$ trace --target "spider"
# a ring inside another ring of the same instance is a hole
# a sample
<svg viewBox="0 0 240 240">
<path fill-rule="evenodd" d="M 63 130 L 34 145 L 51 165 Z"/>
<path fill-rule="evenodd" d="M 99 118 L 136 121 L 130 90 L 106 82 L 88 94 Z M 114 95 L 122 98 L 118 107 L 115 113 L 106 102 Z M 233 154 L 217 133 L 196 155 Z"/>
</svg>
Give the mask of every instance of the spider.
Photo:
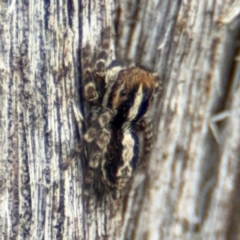
<svg viewBox="0 0 240 240">
<path fill-rule="evenodd" d="M 82 140 L 73 151 L 71 155 L 72 157 L 78 152 L 84 151 L 88 164 L 89 176 L 97 175 L 97 181 L 101 181 L 103 185 L 107 186 L 114 198 L 121 198 L 123 190 L 125 189 L 139 163 L 140 155 L 140 143 L 138 133 L 141 128 L 144 130 L 144 142 L 145 152 L 149 152 L 151 148 L 152 130 L 152 123 L 147 113 L 152 104 L 154 93 L 158 84 L 158 80 L 156 76 L 146 69 L 136 64 L 114 60 L 106 67 L 107 57 L 108 57 L 106 44 L 109 40 L 109 29 L 107 29 L 107 33 L 103 34 L 102 40 L 103 46 L 100 51 L 93 54 L 89 44 L 84 48 L 82 57 L 83 61 L 83 94 L 86 101 L 89 105 L 90 112 L 88 118 L 88 126 Z"/>
</svg>

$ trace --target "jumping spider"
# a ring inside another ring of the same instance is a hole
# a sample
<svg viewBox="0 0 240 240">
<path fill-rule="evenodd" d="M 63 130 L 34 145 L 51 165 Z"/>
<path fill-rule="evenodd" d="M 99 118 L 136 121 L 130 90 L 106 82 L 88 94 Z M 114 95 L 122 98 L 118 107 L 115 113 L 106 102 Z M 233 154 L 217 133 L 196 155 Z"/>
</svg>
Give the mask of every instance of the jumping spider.
<svg viewBox="0 0 240 240">
<path fill-rule="evenodd" d="M 139 163 L 140 155 L 140 146 L 138 132 L 141 127 L 144 132 L 144 144 L 145 152 L 149 151 L 151 147 L 152 131 L 152 124 L 147 115 L 148 110 L 152 104 L 154 92 L 158 84 L 158 80 L 156 76 L 144 68 L 132 63 L 121 62 L 114 59 L 106 68 L 107 56 L 107 46 L 109 34 L 103 34 L 102 41 L 103 48 L 98 52 L 93 54 L 89 44 L 84 48 L 82 57 L 83 63 L 83 95 L 89 106 L 88 127 L 83 139 L 73 152 L 72 157 L 78 152 L 84 151 L 88 164 L 89 177 L 85 180 L 91 184 L 91 177 L 97 174 L 97 181 L 101 181 L 110 191 L 113 198 L 120 198 L 122 193 L 133 174 Z M 92 58 L 95 58 L 95 64 Z M 96 183 L 92 182 L 93 186 Z"/>
</svg>

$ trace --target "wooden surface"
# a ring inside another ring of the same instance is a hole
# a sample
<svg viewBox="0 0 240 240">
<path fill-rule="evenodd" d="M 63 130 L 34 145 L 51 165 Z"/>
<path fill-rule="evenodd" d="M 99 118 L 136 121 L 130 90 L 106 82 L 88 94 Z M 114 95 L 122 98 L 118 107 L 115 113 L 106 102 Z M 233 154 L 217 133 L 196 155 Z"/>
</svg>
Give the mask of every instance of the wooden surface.
<svg viewBox="0 0 240 240">
<path fill-rule="evenodd" d="M 239 189 L 240 175 L 240 97 L 239 70 L 240 1 L 211 1 L 207 0 L 171 1 L 165 0 L 113 1 L 109 0 L 79 1 L 74 0 L 48 1 L 9 1 L 0 1 L 0 169 L 0 239 L 122 239 L 126 240 L 143 239 L 155 240 L 198 239 L 240 239 L 240 193 Z M 122 201 L 112 201 L 107 197 L 100 202 L 90 199 L 86 207 L 83 200 L 83 180 L 85 176 L 80 155 L 74 164 L 64 172 L 60 167 L 78 141 L 83 129 L 81 120 L 84 116 L 81 92 L 81 48 L 88 40 L 94 45 L 98 45 L 101 29 L 110 25 L 115 35 L 111 46 L 113 58 L 132 59 L 153 69 L 159 74 L 163 87 L 154 109 L 155 139 L 152 154 L 147 157 L 135 176 L 129 187 L 129 191 Z M 79 119 L 74 118 L 73 109 L 79 112 Z"/>
</svg>

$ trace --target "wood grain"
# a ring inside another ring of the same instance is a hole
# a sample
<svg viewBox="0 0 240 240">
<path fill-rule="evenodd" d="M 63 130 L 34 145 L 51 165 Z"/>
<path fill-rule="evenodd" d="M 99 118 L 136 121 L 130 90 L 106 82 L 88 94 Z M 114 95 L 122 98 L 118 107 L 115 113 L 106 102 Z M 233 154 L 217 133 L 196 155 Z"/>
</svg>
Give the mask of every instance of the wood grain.
<svg viewBox="0 0 240 240">
<path fill-rule="evenodd" d="M 240 0 L 225 1 L 199 1 L 195 0 L 183 1 L 152 0 L 148 1 L 77 0 L 29 1 L 0 1 L 0 167 L 0 239 L 122 239 L 126 240 L 141 239 L 161 240 L 178 239 L 239 239 L 240 199 L 239 183 L 240 143 L 240 106 L 239 62 Z M 100 40 L 100 32 L 105 26 L 110 26 L 114 34 L 111 58 L 131 59 L 151 68 L 159 75 L 163 86 L 154 108 L 155 137 L 153 150 L 151 156 L 146 156 L 144 162 L 130 184 L 126 197 L 120 201 L 112 201 L 107 197 L 100 201 L 93 198 L 85 201 L 83 195 L 83 187 L 85 171 L 81 155 L 66 171 L 62 170 L 61 165 L 79 140 L 83 130 L 84 110 L 81 91 L 81 49 L 88 41 L 97 46 Z M 80 112 L 78 120 L 74 117 L 74 109 Z"/>
</svg>

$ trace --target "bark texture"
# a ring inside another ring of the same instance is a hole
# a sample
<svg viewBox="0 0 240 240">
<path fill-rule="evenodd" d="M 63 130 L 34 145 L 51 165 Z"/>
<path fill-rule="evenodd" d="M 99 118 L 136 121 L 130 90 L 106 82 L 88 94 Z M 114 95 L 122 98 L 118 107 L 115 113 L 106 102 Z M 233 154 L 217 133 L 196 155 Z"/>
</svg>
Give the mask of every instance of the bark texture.
<svg viewBox="0 0 240 240">
<path fill-rule="evenodd" d="M 19 1 L 15 0 L 1 0 L 0 5 L 0 185 L 0 239 L 122 239 L 126 240 L 141 239 L 157 240 L 182 239 L 240 239 L 240 173 L 240 69 L 239 60 L 240 0 L 226 1 L 193 0 L 185 1 L 151 0 L 126 1 L 48 0 Z M 115 32 L 111 58 L 132 59 L 155 70 L 159 74 L 163 87 L 154 109 L 155 139 L 151 156 L 146 157 L 132 181 L 126 196 L 122 201 L 112 201 L 107 197 L 100 201 L 90 200 L 85 204 L 83 198 L 83 184 L 85 176 L 81 156 L 65 171 L 60 167 L 76 144 L 82 132 L 82 118 L 74 118 L 73 109 L 85 118 L 81 90 L 81 49 L 88 41 L 94 46 L 99 44 L 101 30 L 109 25 Z"/>
</svg>

